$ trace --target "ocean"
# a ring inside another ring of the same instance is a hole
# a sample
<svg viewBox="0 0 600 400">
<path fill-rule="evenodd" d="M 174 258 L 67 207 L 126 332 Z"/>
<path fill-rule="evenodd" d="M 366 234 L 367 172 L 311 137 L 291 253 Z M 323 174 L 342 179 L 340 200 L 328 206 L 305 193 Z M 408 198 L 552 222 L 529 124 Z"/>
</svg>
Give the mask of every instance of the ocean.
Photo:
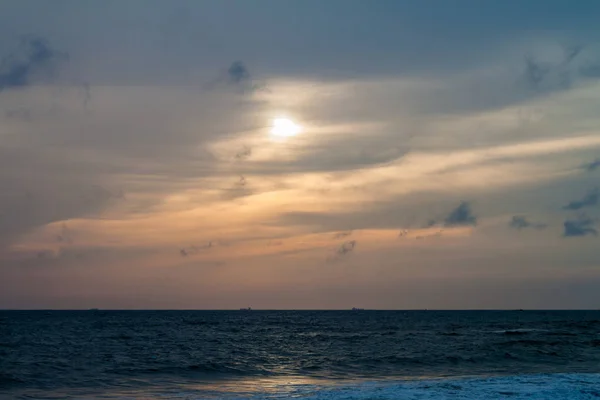
<svg viewBox="0 0 600 400">
<path fill-rule="evenodd" d="M 278 399 L 283 398 L 332 399 L 600 399 L 600 311 L 103 311 L 0 311 L 0 399 Z"/>
</svg>

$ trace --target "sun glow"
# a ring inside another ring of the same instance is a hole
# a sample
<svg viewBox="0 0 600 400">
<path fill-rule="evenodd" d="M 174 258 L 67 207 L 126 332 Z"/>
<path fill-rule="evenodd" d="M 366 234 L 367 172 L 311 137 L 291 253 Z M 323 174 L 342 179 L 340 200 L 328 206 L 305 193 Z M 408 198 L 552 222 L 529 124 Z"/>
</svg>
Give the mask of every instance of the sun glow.
<svg viewBox="0 0 600 400">
<path fill-rule="evenodd" d="M 272 126 L 270 132 L 272 137 L 281 139 L 295 136 L 301 132 L 301 127 L 288 118 L 275 118 L 272 122 Z"/>
</svg>

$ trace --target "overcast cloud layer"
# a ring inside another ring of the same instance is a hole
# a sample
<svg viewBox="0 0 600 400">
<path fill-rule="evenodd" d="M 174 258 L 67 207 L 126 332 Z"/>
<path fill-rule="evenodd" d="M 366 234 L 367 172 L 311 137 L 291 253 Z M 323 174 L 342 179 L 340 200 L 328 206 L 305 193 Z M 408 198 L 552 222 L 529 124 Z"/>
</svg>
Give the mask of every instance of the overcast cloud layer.
<svg viewBox="0 0 600 400">
<path fill-rule="evenodd" d="M 502 1 L 312 1 L 62 1 L 15 1 L 0 4 L 0 308 L 352 308 L 596 308 L 600 302 L 600 90 L 599 3 L 595 1 Z M 274 118 L 287 117 L 302 127 L 300 135 L 275 139 L 269 134 Z"/>
</svg>

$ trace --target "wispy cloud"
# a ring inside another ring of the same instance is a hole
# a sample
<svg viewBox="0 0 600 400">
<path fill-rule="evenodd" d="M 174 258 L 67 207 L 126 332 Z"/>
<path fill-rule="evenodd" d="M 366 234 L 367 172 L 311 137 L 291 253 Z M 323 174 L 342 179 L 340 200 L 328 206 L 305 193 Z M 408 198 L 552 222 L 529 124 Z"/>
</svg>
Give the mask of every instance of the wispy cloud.
<svg viewBox="0 0 600 400">
<path fill-rule="evenodd" d="M 198 305 L 198 277 L 216 289 L 206 296 L 222 296 L 221 284 L 240 294 L 226 294 L 237 302 L 245 290 L 265 294 L 275 287 L 282 293 L 306 285 L 310 291 L 326 286 L 323 298 L 332 298 L 332 284 L 348 292 L 368 294 L 383 307 L 412 303 L 380 297 L 380 288 L 393 285 L 393 278 L 418 292 L 417 274 L 465 278 L 451 263 L 460 262 L 464 271 L 506 252 L 511 257 L 526 253 L 540 261 L 552 251 L 565 274 L 575 270 L 582 248 L 593 248 L 594 241 L 560 239 L 565 219 L 565 236 L 594 235 L 598 227 L 567 210 L 590 211 L 595 195 L 579 198 L 598 183 L 590 183 L 600 169 L 598 109 L 600 105 L 597 51 L 590 33 L 592 12 L 570 7 L 585 19 L 561 18 L 564 28 L 589 47 L 562 48 L 544 28 L 557 21 L 544 10 L 527 11 L 515 0 L 509 5 L 483 7 L 474 14 L 448 7 L 433 24 L 425 5 L 348 2 L 345 19 L 335 19 L 338 5 L 310 6 L 309 2 L 271 7 L 267 13 L 252 5 L 191 4 L 186 7 L 189 26 L 173 25 L 173 46 L 156 46 L 156 28 L 169 13 L 170 3 L 147 8 L 90 5 L 67 7 L 59 17 L 30 19 L 26 5 L 16 1 L 0 14 L 0 24 L 6 32 L 36 29 L 49 41 L 28 39 L 0 67 L 0 195 L 0 269 L 7 258 L 27 249 L 31 264 L 75 266 L 79 248 L 107 280 L 128 287 L 141 276 L 166 274 L 183 286 L 190 285 L 194 305 Z M 268 125 L 282 114 L 304 127 L 300 135 L 274 141 Z M 23 272 L 22 284 L 0 283 L 18 288 L 23 299 L 38 293 L 27 280 L 63 273 L 68 267 L 49 272 Z M 359 42 L 344 35 L 348 22 L 361 20 L 369 27 Z M 81 289 L 73 281 L 97 273 L 88 268 L 72 277 L 56 275 L 58 284 Z M 227 264 L 214 279 L 196 265 L 226 259 Z M 291 12 L 313 22 L 294 32 L 283 22 Z M 227 30 L 205 24 L 233 10 L 236 19 Z M 354 267 L 340 279 L 341 268 L 318 269 L 326 257 Z M 67 85 L 41 87 L 55 69 Z M 65 69 L 55 49 L 67 49 L 73 55 Z M 541 233 L 545 222 L 558 227 L 555 238 Z M 164 293 L 179 296 L 181 292 L 172 279 Z M 112 302 L 118 291 L 108 286 L 102 295 Z M 114 194 L 115 187 L 127 190 L 127 203 Z M 306 46 L 306 36 L 323 41 L 323 46 Z M 148 286 L 150 300 L 166 285 Z M 374 287 L 377 293 L 350 289 L 353 278 L 357 288 Z M 497 263 L 483 269 L 495 279 Z M 101 20 L 118 15 L 109 30 Z M 73 40 L 66 33 L 74 30 L 84 35 Z M 192 265 L 173 274 L 172 265 Z M 134 31 L 143 41 L 125 40 Z M 115 270 L 113 259 L 128 267 Z M 256 90 L 265 81 L 271 91 Z M 420 47 L 414 37 L 433 45 Z M 133 17 L 143 11 L 143 24 Z M 228 306 L 217 301 L 200 305 Z M 400 25 L 395 15 L 407 17 Z"/>
<path fill-rule="evenodd" d="M 542 230 L 547 228 L 547 224 L 543 223 L 529 221 L 525 216 L 513 216 L 509 224 L 511 228 L 519 230 L 527 228 L 537 229 L 538 230 Z"/>
<path fill-rule="evenodd" d="M 525 60 L 525 69 L 524 76 L 529 85 L 536 89 L 546 89 L 550 90 L 557 89 L 564 89 L 569 87 L 576 72 L 571 66 L 574 60 L 581 54 L 583 47 L 579 46 L 572 46 L 563 48 L 563 58 L 557 62 L 541 62 L 535 59 L 531 56 L 527 56 Z"/>
<path fill-rule="evenodd" d="M 583 236 L 592 235 L 597 236 L 598 232 L 595 226 L 595 221 L 592 219 L 584 215 L 579 215 L 576 219 L 564 220 L 564 230 L 563 237 L 579 237 Z"/>
<path fill-rule="evenodd" d="M 564 210 L 579 210 L 583 208 L 590 207 L 597 205 L 600 199 L 600 192 L 598 188 L 594 188 L 587 193 L 582 199 L 572 201 L 563 207 Z"/>
</svg>

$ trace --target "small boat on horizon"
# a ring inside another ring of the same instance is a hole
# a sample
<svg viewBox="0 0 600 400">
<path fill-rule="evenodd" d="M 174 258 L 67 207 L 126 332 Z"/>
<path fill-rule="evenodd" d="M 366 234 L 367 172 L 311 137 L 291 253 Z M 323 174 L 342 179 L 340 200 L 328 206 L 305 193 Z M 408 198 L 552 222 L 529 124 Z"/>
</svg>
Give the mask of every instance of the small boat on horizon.
<svg viewBox="0 0 600 400">
<path fill-rule="evenodd" d="M 354 307 L 353 306 L 352 311 L 364 311 L 364 309 L 362 308 L 358 308 Z"/>
<path fill-rule="evenodd" d="M 240 308 L 240 311 L 252 311 L 252 308 L 250 307 L 246 308 Z"/>
</svg>

